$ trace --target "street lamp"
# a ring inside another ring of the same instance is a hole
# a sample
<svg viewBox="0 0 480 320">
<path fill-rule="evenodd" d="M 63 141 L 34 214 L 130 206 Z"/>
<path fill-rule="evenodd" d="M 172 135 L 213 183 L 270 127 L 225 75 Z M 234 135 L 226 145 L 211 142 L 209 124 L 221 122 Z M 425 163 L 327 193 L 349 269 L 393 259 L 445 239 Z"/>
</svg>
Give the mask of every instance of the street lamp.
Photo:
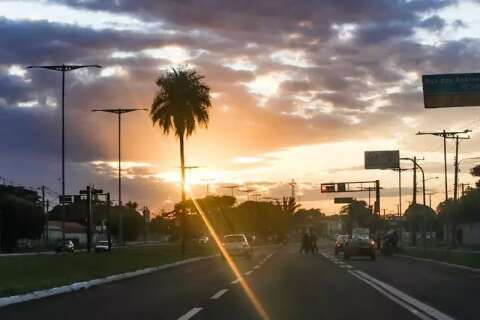
<svg viewBox="0 0 480 320">
<path fill-rule="evenodd" d="M 146 108 L 108 108 L 106 109 L 95 109 L 91 112 L 103 112 L 116 114 L 118 117 L 118 202 L 120 210 L 119 213 L 119 245 L 123 244 L 123 222 L 122 203 L 121 180 L 121 114 L 128 113 L 141 110 L 149 110 Z"/>
<path fill-rule="evenodd" d="M 427 204 L 426 203 L 425 183 L 425 177 L 423 168 L 419 165 L 416 157 L 411 158 L 405 157 L 399 159 L 402 160 L 409 160 L 413 162 L 414 166 L 415 167 L 413 168 L 417 167 L 421 170 L 422 174 L 422 178 L 423 196 L 423 205 Z M 416 172 L 414 168 L 414 201 L 415 203 L 416 201 Z"/>
<path fill-rule="evenodd" d="M 62 239 L 65 243 L 65 228 L 66 214 L 66 210 L 64 202 L 65 196 L 65 135 L 64 131 L 65 123 L 65 113 L 64 109 L 65 91 L 65 72 L 72 71 L 77 69 L 86 68 L 103 68 L 99 65 L 69 65 L 61 64 L 63 65 L 39 66 L 28 66 L 27 69 L 46 69 L 61 72 L 62 74 L 62 104 L 61 108 L 62 128 L 62 199 L 61 203 L 62 209 Z"/>
</svg>

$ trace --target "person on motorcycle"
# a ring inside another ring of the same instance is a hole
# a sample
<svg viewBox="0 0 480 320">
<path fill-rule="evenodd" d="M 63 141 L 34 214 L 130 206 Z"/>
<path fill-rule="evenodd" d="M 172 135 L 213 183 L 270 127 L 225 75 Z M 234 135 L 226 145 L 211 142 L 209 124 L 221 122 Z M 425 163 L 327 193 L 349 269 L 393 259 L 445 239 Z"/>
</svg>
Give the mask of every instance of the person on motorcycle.
<svg viewBox="0 0 480 320">
<path fill-rule="evenodd" d="M 300 252 L 303 253 L 308 253 L 310 248 L 310 237 L 308 233 L 309 232 L 304 232 L 302 238 Z"/>
</svg>

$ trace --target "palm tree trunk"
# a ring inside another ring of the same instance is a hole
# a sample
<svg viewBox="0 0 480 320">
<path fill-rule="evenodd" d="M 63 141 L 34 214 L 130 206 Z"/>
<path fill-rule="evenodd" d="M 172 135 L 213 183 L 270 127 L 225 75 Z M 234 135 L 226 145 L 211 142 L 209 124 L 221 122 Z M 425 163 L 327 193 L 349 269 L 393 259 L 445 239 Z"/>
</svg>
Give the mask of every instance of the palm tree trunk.
<svg viewBox="0 0 480 320">
<path fill-rule="evenodd" d="M 186 220 L 185 203 L 186 199 L 185 186 L 185 167 L 184 144 L 184 134 L 182 133 L 179 138 L 180 142 L 180 149 L 181 171 L 181 207 L 180 205 L 181 215 L 182 236 L 181 245 L 181 251 L 184 255 L 186 251 L 186 239 L 187 231 Z"/>
</svg>

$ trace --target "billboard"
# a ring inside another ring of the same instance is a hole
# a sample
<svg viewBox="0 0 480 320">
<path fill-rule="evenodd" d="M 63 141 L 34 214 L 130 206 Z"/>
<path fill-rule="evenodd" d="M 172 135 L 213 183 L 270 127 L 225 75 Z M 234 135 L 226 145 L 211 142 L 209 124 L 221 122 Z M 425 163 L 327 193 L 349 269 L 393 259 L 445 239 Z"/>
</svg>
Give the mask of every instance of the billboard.
<svg viewBox="0 0 480 320">
<path fill-rule="evenodd" d="M 335 198 L 334 199 L 334 203 L 337 204 L 348 204 L 352 202 L 353 200 L 353 198 L 351 197 L 337 197 Z"/>
<path fill-rule="evenodd" d="M 423 75 L 422 79 L 424 99 L 424 104 L 425 108 L 465 107 L 470 106 L 480 106 L 480 73 L 461 73 L 459 74 L 449 74 Z"/>
<path fill-rule="evenodd" d="M 394 150 L 392 151 L 365 151 L 365 169 L 388 169 L 399 168 L 400 165 L 399 160 L 400 159 L 399 150 Z"/>
</svg>

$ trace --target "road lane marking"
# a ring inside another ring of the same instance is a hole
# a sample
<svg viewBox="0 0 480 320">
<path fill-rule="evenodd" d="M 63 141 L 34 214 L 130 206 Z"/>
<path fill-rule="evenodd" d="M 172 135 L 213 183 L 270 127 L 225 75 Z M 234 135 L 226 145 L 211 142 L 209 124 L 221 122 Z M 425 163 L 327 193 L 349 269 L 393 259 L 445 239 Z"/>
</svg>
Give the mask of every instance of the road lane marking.
<svg viewBox="0 0 480 320">
<path fill-rule="evenodd" d="M 253 271 L 251 270 L 246 272 L 245 271 L 244 275 L 248 275 L 247 276 L 251 274 Z"/>
<path fill-rule="evenodd" d="M 260 265 L 256 265 L 255 264 L 254 269 L 256 269 L 260 268 Z"/>
<path fill-rule="evenodd" d="M 223 289 L 221 290 L 220 290 L 211 297 L 210 298 L 211 300 L 215 300 L 218 299 L 228 291 L 228 289 Z"/>
<path fill-rule="evenodd" d="M 378 290 L 393 301 L 394 301 L 401 305 L 422 319 L 451 320 L 453 320 L 453 318 L 429 305 L 422 302 L 402 291 L 392 286 L 369 275 L 362 271 L 357 270 L 355 271 L 348 271 L 349 273 Z"/>
<path fill-rule="evenodd" d="M 374 288 L 384 295 L 389 299 L 403 307 L 423 320 L 431 320 L 433 319 L 421 313 L 409 305 L 392 295 L 373 283 L 366 282 L 362 277 L 358 276 L 355 272 L 349 271 L 348 271 L 351 275 L 366 283 Z"/>
<path fill-rule="evenodd" d="M 240 279 L 238 279 L 231 281 L 230 284 L 236 284 L 240 282 Z"/>
<path fill-rule="evenodd" d="M 197 307 L 193 308 L 176 320 L 187 320 L 191 318 L 203 309 L 200 307 Z"/>
</svg>

